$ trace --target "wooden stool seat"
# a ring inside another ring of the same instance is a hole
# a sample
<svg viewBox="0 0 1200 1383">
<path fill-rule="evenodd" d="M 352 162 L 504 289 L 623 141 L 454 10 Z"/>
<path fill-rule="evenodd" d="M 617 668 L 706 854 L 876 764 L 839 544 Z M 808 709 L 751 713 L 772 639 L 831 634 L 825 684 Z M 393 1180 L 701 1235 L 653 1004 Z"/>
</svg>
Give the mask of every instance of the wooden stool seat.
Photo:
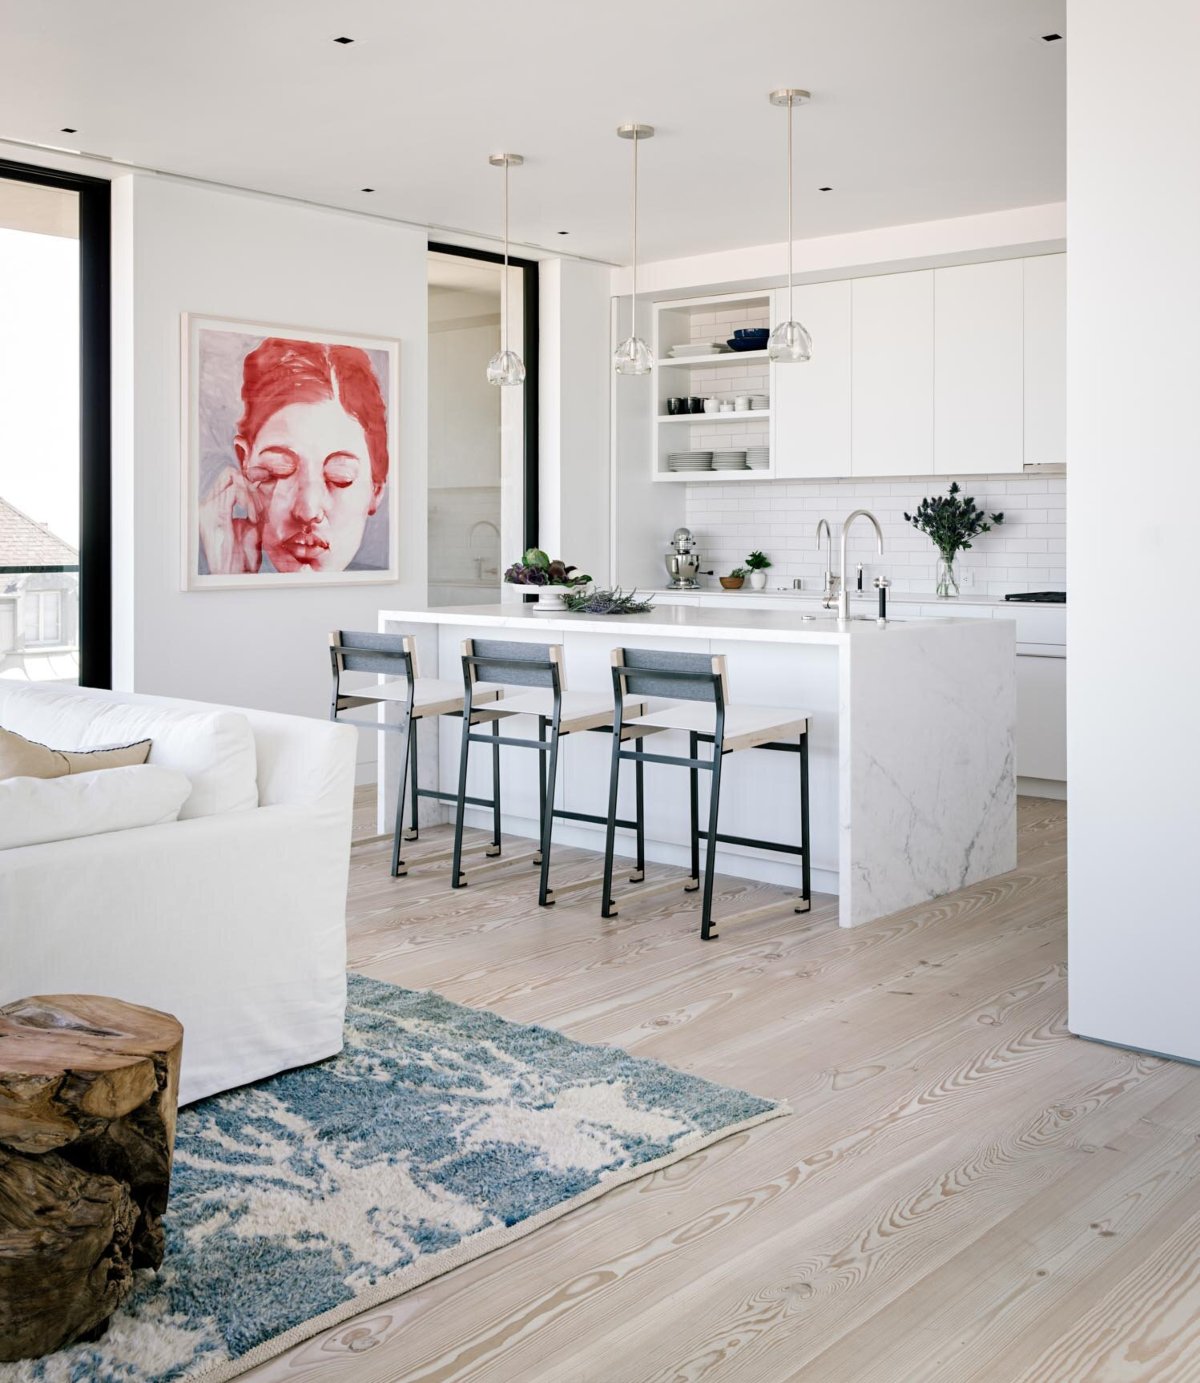
<svg viewBox="0 0 1200 1383">
<path fill-rule="evenodd" d="M 561 711 L 558 729 L 562 735 L 609 726 L 613 721 L 615 710 L 612 698 L 606 695 L 564 689 L 561 693 Z M 490 719 L 494 716 L 505 717 L 520 714 L 552 719 L 554 712 L 554 696 L 551 690 L 537 690 L 505 695 L 500 702 L 480 708 L 476 694 L 475 709 L 482 712 L 478 719 Z M 641 709 L 643 703 L 635 702 L 635 709 Z"/>
<path fill-rule="evenodd" d="M 162 1215 L 166 1207 L 172 1159 L 183 1031 L 173 1016 L 99 995 L 55 995 L 23 999 L 0 1008 L 0 1362 L 37 1357 L 73 1342 L 97 1338 L 133 1284 L 133 1269 L 160 1266 L 163 1254 Z"/>
<path fill-rule="evenodd" d="M 728 752 L 757 747 L 772 741 L 807 733 L 809 716 L 806 712 L 794 709 L 745 705 L 725 705 L 723 748 Z M 711 736 L 715 733 L 716 711 L 712 702 L 680 702 L 645 715 L 636 714 L 623 718 L 625 738 L 632 738 L 635 731 L 677 730 Z"/>
</svg>

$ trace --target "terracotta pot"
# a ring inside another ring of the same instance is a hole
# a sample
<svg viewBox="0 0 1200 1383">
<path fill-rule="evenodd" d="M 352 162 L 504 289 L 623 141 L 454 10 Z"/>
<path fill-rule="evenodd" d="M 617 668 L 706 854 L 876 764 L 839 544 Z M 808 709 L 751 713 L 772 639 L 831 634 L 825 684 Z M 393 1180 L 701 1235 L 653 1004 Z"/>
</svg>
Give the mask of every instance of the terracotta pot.
<svg viewBox="0 0 1200 1383">
<path fill-rule="evenodd" d="M 722 576 L 719 578 L 722 588 L 729 590 L 735 590 L 741 588 L 743 584 L 743 577 Z"/>
</svg>

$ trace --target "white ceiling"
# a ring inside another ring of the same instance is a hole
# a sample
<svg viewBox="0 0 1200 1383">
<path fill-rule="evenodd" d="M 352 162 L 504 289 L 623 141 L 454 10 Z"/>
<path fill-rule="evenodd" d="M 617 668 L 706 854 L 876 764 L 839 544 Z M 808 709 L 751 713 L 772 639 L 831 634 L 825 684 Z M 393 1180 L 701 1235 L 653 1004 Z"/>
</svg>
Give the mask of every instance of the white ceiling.
<svg viewBox="0 0 1200 1383">
<path fill-rule="evenodd" d="M 614 136 L 617 123 L 638 119 L 658 126 L 658 137 L 642 148 L 642 257 L 665 258 L 783 239 L 784 114 L 765 99 L 776 85 L 808 86 L 815 102 L 797 113 L 798 238 L 1061 200 L 1064 195 L 1064 48 L 1039 36 L 1064 30 L 1064 0 L 710 0 L 424 0 L 205 0 L 188 5 L 151 0 L 0 0 L 0 137 L 97 153 L 140 165 L 463 231 L 490 233 L 499 230 L 501 175 L 486 159 L 499 148 L 523 153 L 528 163 L 512 173 L 514 239 L 550 249 L 627 262 L 630 145 Z"/>
</svg>

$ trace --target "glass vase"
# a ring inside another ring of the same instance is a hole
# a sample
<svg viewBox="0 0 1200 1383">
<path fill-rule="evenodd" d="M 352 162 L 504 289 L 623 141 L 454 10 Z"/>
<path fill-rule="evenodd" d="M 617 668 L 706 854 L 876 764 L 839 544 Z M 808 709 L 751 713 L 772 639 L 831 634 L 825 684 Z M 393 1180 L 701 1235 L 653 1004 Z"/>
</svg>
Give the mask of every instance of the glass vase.
<svg viewBox="0 0 1200 1383">
<path fill-rule="evenodd" d="M 942 553 L 939 557 L 937 565 L 937 576 L 936 593 L 939 598 L 954 598 L 959 596 L 960 590 L 958 575 L 955 566 L 955 553 L 948 554 Z"/>
</svg>

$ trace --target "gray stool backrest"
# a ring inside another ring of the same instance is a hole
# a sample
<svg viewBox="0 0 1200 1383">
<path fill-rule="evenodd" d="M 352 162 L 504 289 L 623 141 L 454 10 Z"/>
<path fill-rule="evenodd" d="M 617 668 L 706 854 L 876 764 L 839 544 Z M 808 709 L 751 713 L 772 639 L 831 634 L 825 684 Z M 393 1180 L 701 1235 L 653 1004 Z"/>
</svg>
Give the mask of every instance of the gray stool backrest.
<svg viewBox="0 0 1200 1383">
<path fill-rule="evenodd" d="M 710 654 L 628 648 L 614 650 L 613 660 L 616 667 L 624 667 L 623 681 L 625 693 L 630 695 L 711 702 L 716 700 L 714 677 L 723 677 L 723 659 Z M 655 676 L 665 672 L 673 676 Z"/>
<path fill-rule="evenodd" d="M 465 666 L 474 668 L 474 680 L 478 681 L 537 687 L 554 687 L 557 668 L 561 687 L 562 645 L 531 644 L 526 642 L 483 639 L 477 638 L 464 643 L 464 657 L 473 657 L 480 661 Z M 528 663 L 528 667 L 508 665 Z"/>
<path fill-rule="evenodd" d="M 335 632 L 333 639 L 334 652 L 340 663 L 341 670 L 349 672 L 363 672 L 404 677 L 411 654 L 410 637 L 399 634 L 344 630 Z"/>
</svg>

